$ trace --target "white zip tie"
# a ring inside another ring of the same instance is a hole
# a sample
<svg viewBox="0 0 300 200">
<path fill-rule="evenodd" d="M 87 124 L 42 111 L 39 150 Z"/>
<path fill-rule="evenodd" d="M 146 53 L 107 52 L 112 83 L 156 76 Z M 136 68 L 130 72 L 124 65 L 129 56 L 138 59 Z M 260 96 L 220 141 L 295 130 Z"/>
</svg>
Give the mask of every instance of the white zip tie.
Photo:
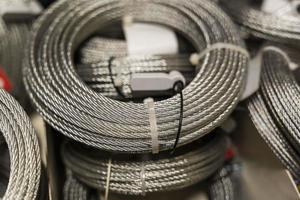
<svg viewBox="0 0 300 200">
<path fill-rule="evenodd" d="M 205 57 L 208 53 L 214 50 L 221 49 L 230 49 L 239 52 L 243 54 L 250 59 L 250 55 L 248 51 L 242 47 L 233 44 L 225 43 L 219 42 L 221 43 L 217 43 L 207 46 L 207 48 L 199 53 L 193 53 L 190 57 L 190 61 L 192 65 L 196 65 L 200 63 L 198 62 Z"/>
<path fill-rule="evenodd" d="M 288 63 L 290 70 L 294 71 L 295 70 L 299 67 L 298 64 L 297 64 L 293 62 L 292 61 L 286 52 L 285 52 L 281 49 L 277 47 L 273 46 L 268 46 L 264 48 L 263 47 L 263 52 L 268 51 L 274 51 L 280 54 L 285 58 Z"/>
<path fill-rule="evenodd" d="M 111 161 L 112 163 L 111 157 L 108 162 L 107 173 L 106 184 L 105 191 L 105 195 L 104 200 L 108 200 L 109 190 L 110 185 L 111 171 Z"/>
<path fill-rule="evenodd" d="M 152 140 L 152 153 L 154 154 L 158 154 L 159 152 L 159 146 L 158 135 L 158 131 L 156 115 L 154 106 L 154 102 L 153 98 L 148 98 L 144 100 L 144 102 L 146 105 L 147 111 L 149 115 L 150 128 L 150 132 Z"/>
<path fill-rule="evenodd" d="M 141 164 L 141 175 L 140 173 L 141 177 L 141 185 L 142 195 L 145 196 L 146 194 L 145 190 L 146 191 L 145 173 L 145 166 L 143 161 Z"/>
</svg>

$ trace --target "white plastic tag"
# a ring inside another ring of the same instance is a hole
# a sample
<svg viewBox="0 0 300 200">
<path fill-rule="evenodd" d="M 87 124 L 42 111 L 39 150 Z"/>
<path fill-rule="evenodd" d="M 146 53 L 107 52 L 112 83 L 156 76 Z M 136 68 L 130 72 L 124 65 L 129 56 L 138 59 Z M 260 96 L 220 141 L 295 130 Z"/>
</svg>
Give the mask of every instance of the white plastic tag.
<svg viewBox="0 0 300 200">
<path fill-rule="evenodd" d="M 297 10 L 299 8 L 296 8 L 300 5 L 300 1 L 298 0 L 264 0 L 262 6 L 262 10 L 268 13 L 273 14 L 279 16 L 287 15 L 291 16 L 295 15 L 294 16 L 299 14 Z"/>
<path fill-rule="evenodd" d="M 7 16 L 11 18 L 21 15 L 22 17 L 26 15 L 39 15 L 42 11 L 43 9 L 41 5 L 36 1 L 21 1 L 12 0 L 8 1 L 0 1 L 0 16 L 4 16 L 3 17 Z"/>
<path fill-rule="evenodd" d="M 241 98 L 241 101 L 247 98 L 253 94 L 259 89 L 260 83 L 261 65 L 262 55 L 261 53 L 257 53 L 259 54 L 254 58 L 249 61 L 249 64 L 247 74 L 246 82 L 244 91 Z"/>
<path fill-rule="evenodd" d="M 138 23 L 132 22 L 134 23 L 123 23 L 123 27 L 125 35 L 127 41 L 128 55 L 151 55 L 174 54 L 178 54 L 178 43 L 177 38 L 175 32 L 168 28 L 167 27 L 155 24 Z"/>
</svg>

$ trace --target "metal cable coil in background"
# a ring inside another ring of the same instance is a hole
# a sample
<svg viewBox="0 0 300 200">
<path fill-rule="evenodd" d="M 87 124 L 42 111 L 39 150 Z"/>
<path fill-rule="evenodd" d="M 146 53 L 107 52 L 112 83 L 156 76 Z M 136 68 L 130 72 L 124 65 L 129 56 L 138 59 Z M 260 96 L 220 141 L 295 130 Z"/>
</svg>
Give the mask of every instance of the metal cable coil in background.
<svg viewBox="0 0 300 200">
<path fill-rule="evenodd" d="M 205 0 L 182 1 L 178 0 L 140 0 L 136 1 L 124 0 L 108 1 L 84 0 L 76 1 L 60 1 L 53 5 L 35 24 L 24 67 L 24 79 L 27 91 L 38 111 L 50 125 L 62 133 L 71 138 L 91 146 L 110 151 L 133 153 L 152 152 L 152 138 L 150 133 L 149 116 L 145 105 L 140 103 L 122 102 L 111 99 L 94 91 L 83 82 L 76 72 L 73 59 L 74 53 L 80 44 L 95 31 L 111 23 L 121 21 L 123 17 L 128 15 L 132 16 L 134 21 L 158 23 L 173 28 L 190 40 L 192 45 L 200 52 L 212 44 L 220 42 L 233 44 L 239 46 L 243 45 L 234 25 L 229 18 L 214 4 Z M 184 102 L 183 115 L 183 123 L 178 146 L 184 145 L 202 137 L 220 125 L 230 114 L 238 102 L 243 89 L 248 59 L 246 55 L 232 48 L 212 49 L 198 67 L 199 71 L 195 78 L 183 91 Z M 155 102 L 155 108 L 157 121 L 159 146 L 161 151 L 172 149 L 177 135 L 180 112 L 180 96 L 178 95 L 166 100 Z M 114 75 L 117 69 L 112 68 Z"/>
<path fill-rule="evenodd" d="M 257 37 L 281 43 L 284 43 L 299 46 L 300 36 L 300 22 L 299 18 L 291 15 L 285 15 L 279 16 L 265 12 L 256 7 L 252 6 L 250 1 L 242 0 L 244 1 L 232 0 L 219 0 L 220 3 L 236 22 L 240 25 L 248 32 Z"/>
<path fill-rule="evenodd" d="M 239 187 L 238 189 L 239 183 L 239 179 L 241 176 L 240 171 L 240 167 L 238 163 L 235 163 L 235 161 L 231 161 L 231 162 L 226 164 L 215 176 L 212 181 L 213 181 L 212 185 L 210 187 L 210 199 L 213 200 L 231 200 L 240 199 L 241 197 L 239 193 Z"/>
<path fill-rule="evenodd" d="M 22 79 L 22 67 L 24 55 L 24 51 L 29 35 L 31 24 L 28 20 L 23 22 L 20 21 L 12 22 L 13 21 L 7 22 L 3 20 L 1 15 L 0 20 L 0 66 L 7 76 L 9 82 L 7 86 L 10 88 L 5 88 L 9 92 L 16 98 L 21 105 L 25 106 L 27 102 L 28 96 L 24 92 L 25 88 Z M 1 0 L 1 2 L 6 1 L 10 3 L 13 1 L 18 2 L 28 2 L 31 0 Z"/>
<path fill-rule="evenodd" d="M 65 182 L 63 190 L 63 200 L 90 200 L 90 189 L 86 186 L 81 183 L 75 178 L 74 177 L 71 172 L 67 172 L 66 182 Z"/>
<path fill-rule="evenodd" d="M 252 97 L 250 99 L 248 103 L 248 107 L 252 119 L 258 131 L 262 137 L 267 143 L 275 154 L 292 174 L 297 181 L 300 177 L 300 130 L 298 125 L 300 121 L 299 112 L 300 114 L 299 105 L 299 93 L 300 89 L 297 82 L 289 68 L 289 62 L 282 53 L 280 53 L 275 50 L 268 50 L 263 53 L 263 60 L 260 90 Z"/>
<path fill-rule="evenodd" d="M 41 166 L 40 159 L 40 154 L 38 140 L 29 118 L 16 100 L 3 90 L 1 88 L 0 93 L 0 122 L 1 132 L 4 137 L 8 147 L 10 159 L 10 171 L 9 180 L 6 191 L 2 200 L 13 200 L 18 199 L 23 200 L 31 200 L 36 198 L 39 187 L 40 181 Z"/>
<path fill-rule="evenodd" d="M 227 145 L 226 141 L 224 137 L 215 137 L 201 144 L 197 143 L 191 151 L 184 151 L 173 156 L 168 155 L 161 155 L 161 157 L 147 157 L 141 160 L 133 157 L 119 158 L 115 156 L 111 158 L 108 156 L 104 157 L 104 153 L 90 148 L 83 149 L 77 144 L 68 143 L 63 147 L 62 152 L 63 161 L 68 169 L 72 171 L 73 176 L 81 182 L 92 188 L 102 191 L 106 190 L 106 186 L 107 177 L 109 177 L 109 191 L 113 193 L 132 195 L 140 195 L 154 192 L 175 190 L 187 187 L 204 180 L 210 176 L 220 168 L 224 162 Z M 111 164 L 110 176 L 108 176 L 109 159 L 112 159 Z"/>
</svg>

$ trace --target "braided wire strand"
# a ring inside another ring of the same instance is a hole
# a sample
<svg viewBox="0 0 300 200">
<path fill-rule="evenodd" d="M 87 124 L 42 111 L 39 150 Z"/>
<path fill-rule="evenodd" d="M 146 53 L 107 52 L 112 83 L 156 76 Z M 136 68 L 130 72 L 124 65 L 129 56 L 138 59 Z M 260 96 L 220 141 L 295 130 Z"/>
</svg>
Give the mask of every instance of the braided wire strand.
<svg viewBox="0 0 300 200">
<path fill-rule="evenodd" d="M 4 137 L 8 147 L 10 158 L 10 176 L 6 191 L 2 200 L 11 200 L 18 199 L 31 200 L 36 198 L 39 186 L 41 168 L 39 147 L 37 137 L 31 123 L 29 118 L 19 104 L 7 93 L 3 90 L 0 90 L 0 122 L 1 132 Z"/>
<path fill-rule="evenodd" d="M 24 79 L 26 87 L 32 101 L 39 112 L 50 125 L 67 136 L 78 141 L 104 150 L 120 152 L 135 153 L 151 152 L 151 138 L 147 111 L 144 104 L 140 103 L 122 102 L 111 99 L 90 89 L 80 78 L 76 72 L 73 60 L 73 53 L 81 42 L 92 33 L 109 23 L 120 21 L 124 15 L 132 15 L 135 21 L 159 23 L 175 29 L 181 32 L 190 39 L 199 52 L 209 45 L 218 42 L 223 42 L 241 46 L 242 42 L 233 23 L 215 4 L 204 0 L 190 1 L 170 0 L 166 1 L 158 0 L 151 1 L 145 0 L 132 1 L 128 0 L 122 1 L 118 0 L 98 1 L 76 0 L 71 3 L 67 1 L 60 1 L 53 5 L 37 22 L 34 27 L 31 41 L 24 65 Z M 200 138 L 209 133 L 226 119 L 238 103 L 244 84 L 248 59 L 246 55 L 233 49 L 225 48 L 213 50 L 207 54 L 202 64 L 198 66 L 200 70 L 194 79 L 183 91 L 184 97 L 183 124 L 178 147 Z M 161 150 L 167 150 L 172 148 L 176 137 L 180 112 L 179 94 L 171 98 L 155 103 L 159 134 L 159 145 Z"/>
<path fill-rule="evenodd" d="M 220 3 L 238 24 L 242 26 L 246 31 L 257 37 L 281 43 L 289 44 L 298 46 L 300 39 L 300 27 L 299 25 L 300 21 L 298 17 L 291 15 L 280 15 L 280 16 L 265 12 L 256 7 L 251 5 L 250 1 L 244 0 L 240 1 L 232 0 L 220 0 Z"/>
<path fill-rule="evenodd" d="M 299 107 L 298 109 L 299 101 L 299 87 L 292 73 L 289 69 L 289 64 L 284 55 L 273 50 L 268 50 L 263 55 L 263 60 L 261 82 L 261 89 L 248 101 L 248 108 L 253 122 L 261 136 L 267 143 L 275 154 L 292 174 L 294 178 L 299 180 L 299 169 L 300 165 L 299 150 L 299 128 L 297 125 L 299 122 Z"/>
<path fill-rule="evenodd" d="M 28 41 L 31 24 L 31 22 L 25 21 L 20 21 L 16 22 L 10 21 L 4 21 L 1 16 L 0 23 L 0 66 L 6 74 L 8 79 L 10 83 L 10 88 L 7 88 L 10 93 L 16 98 L 21 105 L 25 106 L 27 102 L 28 98 L 24 92 L 25 88 L 22 79 L 22 67 L 24 56 L 25 56 L 24 51 L 26 44 Z M 1 0 L 1 3 L 6 2 L 9 4 L 18 4 L 18 2 L 23 2 L 28 3 L 32 0 Z"/>
<path fill-rule="evenodd" d="M 241 176 L 240 172 L 240 168 L 239 164 L 238 164 L 233 161 L 230 162 L 225 164 L 222 169 L 221 168 L 213 178 L 212 183 L 212 184 L 209 189 L 210 197 L 211 200 L 232 200 L 239 199 L 239 180 Z"/>
<path fill-rule="evenodd" d="M 155 159 L 154 158 L 141 161 L 134 159 L 124 160 L 119 158 L 112 159 L 109 191 L 113 193 L 132 195 L 140 195 L 154 192 L 175 190 L 187 187 L 204 180 L 211 175 L 222 166 L 227 145 L 226 140 L 222 137 L 216 138 L 193 150 L 179 155 L 166 157 Z M 95 153 L 94 149 L 83 150 L 78 148 L 78 144 L 73 144 L 67 143 L 62 150 L 62 157 L 67 169 L 72 171 L 73 176 L 81 182 L 92 188 L 102 191 L 106 189 L 106 180 L 108 168 L 108 159 L 103 157 L 103 153 Z"/>
</svg>

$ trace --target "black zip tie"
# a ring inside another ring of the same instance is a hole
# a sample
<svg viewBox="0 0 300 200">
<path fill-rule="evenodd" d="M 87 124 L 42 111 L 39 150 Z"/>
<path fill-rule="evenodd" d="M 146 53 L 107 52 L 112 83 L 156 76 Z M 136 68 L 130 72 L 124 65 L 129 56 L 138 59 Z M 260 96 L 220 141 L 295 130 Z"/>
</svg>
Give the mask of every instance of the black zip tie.
<svg viewBox="0 0 300 200">
<path fill-rule="evenodd" d="M 125 95 L 123 94 L 120 88 L 115 85 L 115 83 L 112 72 L 112 68 L 110 67 L 112 67 L 112 63 L 115 59 L 115 57 L 110 57 L 108 61 L 108 66 L 110 78 L 113 85 L 118 95 L 125 99 L 126 99 Z"/>
<path fill-rule="evenodd" d="M 183 91 L 182 93 L 183 87 L 184 87 L 182 82 L 176 82 L 174 88 L 174 92 L 178 94 L 179 92 L 180 96 L 180 112 L 178 128 L 176 139 L 171 154 L 174 154 L 179 141 L 180 136 L 182 127 L 183 119 Z"/>
</svg>

